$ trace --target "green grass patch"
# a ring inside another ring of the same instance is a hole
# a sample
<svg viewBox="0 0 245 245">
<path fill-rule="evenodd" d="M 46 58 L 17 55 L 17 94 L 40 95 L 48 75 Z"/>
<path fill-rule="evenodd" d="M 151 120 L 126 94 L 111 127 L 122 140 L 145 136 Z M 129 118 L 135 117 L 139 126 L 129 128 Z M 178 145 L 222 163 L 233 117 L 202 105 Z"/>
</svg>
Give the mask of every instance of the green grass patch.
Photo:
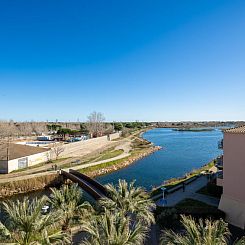
<svg viewBox="0 0 245 245">
<path fill-rule="evenodd" d="M 55 164 L 63 161 L 68 159 L 70 158 L 60 158 L 60 159 L 49 161 L 51 162 L 44 162 L 31 166 L 26 168 L 22 168 L 17 170 L 12 171 L 11 173 L 14 173 L 23 172 L 27 170 L 33 169 L 49 164 Z"/>
<path fill-rule="evenodd" d="M 107 151 L 103 153 L 101 153 L 103 154 L 94 160 L 99 161 L 105 160 L 116 157 L 120 155 L 124 152 L 122 149 L 118 149 L 120 150 Z"/>
<path fill-rule="evenodd" d="M 207 208 L 211 207 L 211 206 L 207 204 L 200 201 L 189 198 L 187 198 L 181 201 L 177 204 L 176 204 L 175 208 L 181 208 L 192 207 L 196 207 L 200 208 L 203 207 L 207 207 Z"/>
<path fill-rule="evenodd" d="M 155 211 L 155 215 L 157 224 L 160 225 L 161 229 L 166 229 L 164 228 L 171 229 L 182 229 L 182 227 L 180 223 L 180 215 L 192 216 L 196 220 L 201 218 L 204 219 L 210 219 L 217 220 L 215 219 L 225 218 L 225 213 L 221 211 L 216 207 L 211 206 L 203 202 L 190 198 L 186 198 L 181 201 L 173 207 L 157 207 Z"/>
<path fill-rule="evenodd" d="M 79 170 L 79 172 L 83 173 L 87 173 L 95 171 L 101 169 L 116 165 L 117 165 L 127 160 L 129 158 L 127 157 L 120 159 L 104 163 L 89 167 Z"/>
<path fill-rule="evenodd" d="M 125 161 L 129 160 L 129 159 L 138 155 L 139 154 L 144 152 L 144 150 L 134 150 L 136 151 L 132 151 L 130 156 L 124 157 L 124 158 L 112 161 L 111 161 L 104 163 L 89 167 L 81 169 L 82 170 L 77 170 L 80 171 L 82 173 L 87 173 L 92 172 L 97 170 L 102 169 L 113 166 L 116 166 L 124 162 Z"/>
<path fill-rule="evenodd" d="M 200 175 L 202 171 L 207 171 L 212 167 L 214 166 L 214 161 L 211 162 L 198 169 L 194 170 L 186 175 L 185 177 L 175 178 L 168 180 L 166 184 L 156 188 L 152 190 L 151 196 L 153 197 L 154 196 L 162 193 L 162 192 L 161 188 L 164 187 L 168 189 L 170 189 L 177 186 L 178 185 L 182 184 L 183 182 L 188 180 L 193 177 Z"/>
<path fill-rule="evenodd" d="M 15 173 L 22 172 L 27 170 L 34 169 L 45 165 L 48 163 L 40 163 L 29 167 L 18 169 L 11 172 L 11 173 Z"/>
<path fill-rule="evenodd" d="M 79 166 L 87 163 L 100 161 L 105 160 L 121 155 L 123 152 L 123 150 L 122 149 L 118 150 L 114 150 L 114 148 L 112 149 L 110 149 L 97 154 L 95 156 L 87 158 L 73 162 L 72 161 L 68 163 L 61 165 L 60 167 L 64 168 L 68 168 L 74 166 Z"/>
</svg>

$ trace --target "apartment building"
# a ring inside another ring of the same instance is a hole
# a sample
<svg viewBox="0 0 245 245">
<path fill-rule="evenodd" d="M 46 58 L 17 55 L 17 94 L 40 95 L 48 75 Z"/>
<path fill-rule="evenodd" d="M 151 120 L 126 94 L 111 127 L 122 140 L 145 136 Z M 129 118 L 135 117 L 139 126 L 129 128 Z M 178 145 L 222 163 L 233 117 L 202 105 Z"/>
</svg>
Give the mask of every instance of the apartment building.
<svg viewBox="0 0 245 245">
<path fill-rule="evenodd" d="M 223 162 L 223 177 L 217 178 L 217 184 L 223 186 L 223 193 L 219 205 L 219 209 L 225 212 L 227 221 L 231 224 L 244 229 L 245 227 L 245 126 L 235 128 L 224 131 L 224 136 L 223 147 L 224 151 Z"/>
</svg>

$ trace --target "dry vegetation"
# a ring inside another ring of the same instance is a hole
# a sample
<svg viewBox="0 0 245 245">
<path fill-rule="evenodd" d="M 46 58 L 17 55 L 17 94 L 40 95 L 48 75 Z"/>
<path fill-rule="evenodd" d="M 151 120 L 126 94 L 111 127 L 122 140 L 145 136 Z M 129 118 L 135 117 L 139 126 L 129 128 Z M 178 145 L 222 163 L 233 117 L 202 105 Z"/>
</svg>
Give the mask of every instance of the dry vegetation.
<svg viewBox="0 0 245 245">
<path fill-rule="evenodd" d="M 25 193 L 45 188 L 46 187 L 50 187 L 55 186 L 61 183 L 62 179 L 61 178 L 58 174 L 49 174 L 47 175 L 38 176 L 31 178 L 25 179 L 8 182 L 4 183 L 0 183 L 0 198 L 2 197 L 11 196 L 15 194 L 24 193 Z"/>
</svg>

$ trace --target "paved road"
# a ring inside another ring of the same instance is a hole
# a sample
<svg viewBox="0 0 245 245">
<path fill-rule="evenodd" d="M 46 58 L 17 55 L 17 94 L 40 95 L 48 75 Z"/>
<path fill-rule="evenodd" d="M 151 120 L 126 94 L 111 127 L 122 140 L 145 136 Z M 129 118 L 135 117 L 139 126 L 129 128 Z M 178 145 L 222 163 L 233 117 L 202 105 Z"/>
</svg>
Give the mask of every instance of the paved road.
<svg viewBox="0 0 245 245">
<path fill-rule="evenodd" d="M 175 191 L 174 193 L 166 195 L 167 205 L 165 206 L 174 206 L 181 201 L 187 198 L 195 199 L 196 200 L 201 201 L 209 205 L 217 207 L 219 203 L 219 199 L 205 195 L 197 193 L 195 192 L 197 191 L 203 187 L 207 185 L 208 181 L 206 176 L 201 176 L 196 180 L 187 185 L 186 184 L 185 191 L 184 193 L 182 189 Z M 161 199 L 160 199 L 156 202 L 158 205 L 161 204 Z"/>
<path fill-rule="evenodd" d="M 53 165 L 51 162 L 51 164 L 47 164 L 43 166 L 27 170 L 22 172 L 14 173 L 6 175 L 2 175 L 0 178 L 0 183 L 8 182 L 12 180 L 21 180 L 29 178 L 51 174 L 53 174 L 57 172 L 58 171 L 47 171 L 49 172 L 45 171 Z M 72 169 L 77 170 L 93 166 L 102 164 L 108 162 L 121 159 L 126 157 L 130 155 L 131 144 L 130 140 L 125 139 L 120 141 L 120 145 L 118 145 L 114 148 L 117 150 L 122 149 L 123 153 L 118 156 L 108 159 L 95 162 L 92 162 L 76 166 L 72 166 Z M 62 160 L 62 164 L 71 162 L 71 159 L 66 159 L 68 160 L 63 161 Z M 66 168 L 62 170 L 64 170 L 68 171 L 69 169 L 70 168 Z M 39 171 L 43 171 L 45 172 L 37 173 L 37 172 Z M 56 165 L 60 165 L 61 163 L 60 163 Z M 118 142 L 115 143 L 118 144 Z"/>
<path fill-rule="evenodd" d="M 129 152 L 131 148 L 130 145 L 130 141 L 126 142 L 122 145 L 118 146 L 115 148 L 116 150 L 120 149 L 124 150 L 124 152 L 118 156 L 108 159 L 95 162 L 91 162 L 89 163 L 76 166 L 72 166 L 72 169 L 77 170 L 98 165 L 108 162 L 114 161 L 117 160 L 124 158 L 128 156 L 130 156 L 130 154 Z M 70 168 L 66 168 L 65 171 L 68 171 L 69 169 Z"/>
</svg>

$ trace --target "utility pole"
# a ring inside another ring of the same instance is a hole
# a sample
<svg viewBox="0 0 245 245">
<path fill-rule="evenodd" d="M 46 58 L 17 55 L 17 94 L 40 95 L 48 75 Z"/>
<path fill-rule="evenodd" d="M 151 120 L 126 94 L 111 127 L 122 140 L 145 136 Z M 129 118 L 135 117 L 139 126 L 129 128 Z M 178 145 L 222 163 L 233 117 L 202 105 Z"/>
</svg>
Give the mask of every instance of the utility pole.
<svg viewBox="0 0 245 245">
<path fill-rule="evenodd" d="M 10 140 L 8 135 L 7 146 L 7 163 L 9 160 L 10 152 L 10 148 L 9 150 L 10 146 Z"/>
</svg>

